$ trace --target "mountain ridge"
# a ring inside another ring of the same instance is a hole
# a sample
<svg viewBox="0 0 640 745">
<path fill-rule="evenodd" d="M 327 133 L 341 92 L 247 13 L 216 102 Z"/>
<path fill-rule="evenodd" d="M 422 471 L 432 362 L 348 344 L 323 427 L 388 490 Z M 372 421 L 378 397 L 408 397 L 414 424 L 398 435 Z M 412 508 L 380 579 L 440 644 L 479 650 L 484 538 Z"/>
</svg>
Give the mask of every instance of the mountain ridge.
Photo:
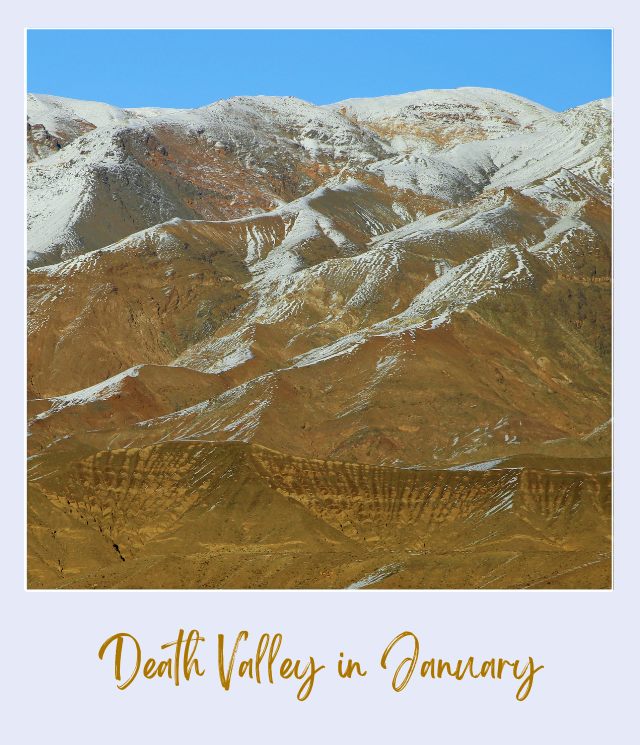
<svg viewBox="0 0 640 745">
<path fill-rule="evenodd" d="M 28 129 L 28 347 L 29 447 L 33 492 L 39 514 L 53 516 L 82 482 L 85 459 L 96 453 L 128 480 L 129 461 L 148 447 L 163 454 L 162 477 L 173 483 L 172 469 L 195 445 L 267 447 L 291 459 L 389 469 L 390 478 L 455 469 L 472 472 L 479 464 L 526 463 L 536 501 L 552 482 L 568 494 L 581 488 L 569 464 L 580 458 L 585 472 L 605 473 L 611 445 L 611 115 L 605 100 L 556 113 L 519 97 L 490 89 L 463 88 L 339 102 L 321 107 L 290 97 L 234 97 L 193 111 L 119 110 L 103 105 L 32 96 Z M 341 528 L 308 489 L 298 495 L 298 518 L 321 542 Z M 607 557 L 607 484 L 597 481 L 604 500 L 592 548 Z M 111 562 L 110 548 L 83 529 L 81 540 Z M 62 474 L 46 496 L 41 489 L 48 462 Z M 372 483 L 354 497 L 362 509 L 378 488 Z M 526 559 L 513 576 L 510 581 L 526 587 Z M 277 488 L 264 498 L 286 512 Z M 524 555 L 531 539 L 508 538 Z M 253 524 L 250 512 L 239 511 L 240 524 Z M 331 582 L 358 582 L 348 572 Z M 263 580 L 272 587 L 285 580 L 280 575 Z M 429 582 L 416 564 L 415 582 Z"/>
</svg>

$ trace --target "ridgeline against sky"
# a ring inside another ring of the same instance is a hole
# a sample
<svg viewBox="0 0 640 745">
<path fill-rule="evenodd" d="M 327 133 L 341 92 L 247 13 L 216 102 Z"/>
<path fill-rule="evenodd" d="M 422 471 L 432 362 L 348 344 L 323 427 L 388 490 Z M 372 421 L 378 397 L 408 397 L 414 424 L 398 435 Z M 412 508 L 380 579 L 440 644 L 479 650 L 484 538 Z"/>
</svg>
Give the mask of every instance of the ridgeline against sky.
<svg viewBox="0 0 640 745">
<path fill-rule="evenodd" d="M 378 96 L 428 89 L 473 86 L 495 88 L 520 95 L 558 111 L 611 95 L 611 32 L 607 30 L 565 30 L 371 31 L 293 30 L 271 31 L 133 31 L 33 30 L 28 32 L 28 91 L 105 102 L 122 107 L 148 106 L 194 108 L 237 95 L 291 95 L 320 105 L 348 98 Z"/>
</svg>

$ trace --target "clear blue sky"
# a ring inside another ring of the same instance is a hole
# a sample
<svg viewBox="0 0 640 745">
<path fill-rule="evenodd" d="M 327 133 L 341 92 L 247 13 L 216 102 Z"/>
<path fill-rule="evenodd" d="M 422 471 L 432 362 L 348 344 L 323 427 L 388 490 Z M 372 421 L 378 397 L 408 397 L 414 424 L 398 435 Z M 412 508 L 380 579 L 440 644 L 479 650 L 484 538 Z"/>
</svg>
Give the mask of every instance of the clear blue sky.
<svg viewBox="0 0 640 745">
<path fill-rule="evenodd" d="M 30 30 L 27 35 L 27 88 L 31 92 L 102 101 L 121 106 L 197 107 L 235 95 L 293 95 L 318 104 L 332 102 L 351 97 L 374 96 L 432 88 L 483 86 L 514 92 L 560 111 L 611 94 L 611 33 L 605 30 L 509 31 L 145 31 L 84 31 Z"/>
</svg>

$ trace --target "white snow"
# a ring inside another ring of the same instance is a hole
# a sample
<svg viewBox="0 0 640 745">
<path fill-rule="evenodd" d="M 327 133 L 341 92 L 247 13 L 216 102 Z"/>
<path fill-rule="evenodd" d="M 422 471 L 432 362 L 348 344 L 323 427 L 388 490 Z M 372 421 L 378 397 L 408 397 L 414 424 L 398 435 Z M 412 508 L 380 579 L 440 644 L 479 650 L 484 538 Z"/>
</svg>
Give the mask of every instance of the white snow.
<svg viewBox="0 0 640 745">
<path fill-rule="evenodd" d="M 80 100 L 55 96 L 29 93 L 27 97 L 27 113 L 29 122 L 33 124 L 41 124 L 53 135 L 64 136 L 69 130 L 82 132 L 82 128 L 77 128 L 77 123 L 82 123 L 97 127 L 108 127 L 115 124 L 126 124 L 134 117 L 132 113 L 108 104 L 97 102 Z"/>
<path fill-rule="evenodd" d="M 375 99 L 353 99 L 321 108 L 294 98 L 239 97 L 194 110 L 130 109 L 45 96 L 29 96 L 29 121 L 75 139 L 58 152 L 28 165 L 29 256 L 36 259 L 57 246 L 69 253 L 81 250 L 74 227 L 92 208 L 97 170 L 136 177 L 137 172 L 112 143 L 122 128 L 170 127 L 181 136 L 200 139 L 211 148 L 222 148 L 246 173 L 270 173 L 275 164 L 330 162 L 340 173 L 289 204 L 270 194 L 274 209 L 222 222 L 250 276 L 247 304 L 214 334 L 188 349 L 172 363 L 218 374 L 238 368 L 254 358 L 257 328 L 282 323 L 296 352 L 280 362 L 282 369 L 306 367 L 353 354 L 373 336 L 392 340 L 405 332 L 442 329 L 456 316 L 498 293 L 519 292 L 534 286 L 534 268 L 538 258 L 554 266 L 571 255 L 579 238 L 587 249 L 594 232 L 577 214 L 590 197 L 606 200 L 610 164 L 610 101 L 594 102 L 560 114 L 501 91 L 465 88 L 452 91 L 427 91 Z M 220 433 L 231 439 L 248 439 L 255 433 L 275 394 L 275 377 L 267 373 L 214 398 L 155 421 L 172 424 L 170 436 L 194 438 Z M 168 220 L 100 249 L 35 271 L 66 278 L 99 270 L 104 251 L 128 251 L 150 240 L 159 248 L 172 246 Z M 515 187 L 541 205 L 535 246 L 512 245 L 507 227 L 518 209 L 507 189 Z M 375 388 L 402 365 L 402 356 L 392 349 L 381 354 L 357 397 L 345 405 L 342 416 L 368 406 Z M 136 367 L 86 390 L 53 399 L 49 412 L 114 395 L 128 375 L 138 374 Z M 388 294 L 389 283 L 400 286 L 408 266 L 419 289 L 381 311 L 376 302 Z M 461 452 L 476 440 L 498 436 L 508 443 L 517 441 L 501 421 L 454 444 Z M 338 204 L 351 212 L 351 226 L 358 224 L 367 235 L 358 239 L 326 206 Z M 426 216 L 413 207 L 412 197 L 440 199 L 447 208 Z M 376 198 L 377 176 L 388 186 L 379 209 L 369 208 L 367 200 Z M 495 461 L 468 466 L 469 470 L 494 467 Z M 54 293 L 42 293 L 40 303 L 54 302 Z M 435 129 L 444 133 L 441 142 L 432 136 Z"/>
<path fill-rule="evenodd" d="M 87 388 L 65 395 L 53 397 L 49 399 L 51 405 L 49 409 L 35 416 L 34 421 L 45 419 L 71 406 L 81 406 L 110 398 L 121 391 L 123 382 L 128 378 L 138 377 L 142 365 L 137 365 L 96 384 Z"/>
<path fill-rule="evenodd" d="M 395 563 L 393 564 L 385 565 L 367 575 L 363 578 L 351 584 L 347 589 L 360 589 L 380 582 L 388 577 L 401 571 L 405 566 L 401 563 Z"/>
<path fill-rule="evenodd" d="M 448 470 L 457 471 L 486 471 L 494 468 L 502 463 L 503 459 L 499 458 L 497 459 L 489 460 L 481 462 L 454 466 L 449 468 Z"/>
</svg>

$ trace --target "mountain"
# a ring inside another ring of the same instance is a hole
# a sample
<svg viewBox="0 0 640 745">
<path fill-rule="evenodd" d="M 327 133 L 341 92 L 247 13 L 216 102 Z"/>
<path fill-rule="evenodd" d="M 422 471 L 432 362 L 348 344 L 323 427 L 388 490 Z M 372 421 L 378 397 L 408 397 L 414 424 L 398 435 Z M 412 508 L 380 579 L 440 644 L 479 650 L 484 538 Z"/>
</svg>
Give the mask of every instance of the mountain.
<svg viewBox="0 0 640 745">
<path fill-rule="evenodd" d="M 346 101 L 320 107 L 294 98 L 240 97 L 192 110 L 130 109 L 32 94 L 28 95 L 28 214 L 29 582 L 31 586 L 348 586 L 371 574 L 373 586 L 608 586 L 610 579 L 611 258 L 611 102 L 597 101 L 559 113 L 512 94 L 487 89 L 461 88 Z M 257 565 L 277 554 L 273 572 Z"/>
</svg>

